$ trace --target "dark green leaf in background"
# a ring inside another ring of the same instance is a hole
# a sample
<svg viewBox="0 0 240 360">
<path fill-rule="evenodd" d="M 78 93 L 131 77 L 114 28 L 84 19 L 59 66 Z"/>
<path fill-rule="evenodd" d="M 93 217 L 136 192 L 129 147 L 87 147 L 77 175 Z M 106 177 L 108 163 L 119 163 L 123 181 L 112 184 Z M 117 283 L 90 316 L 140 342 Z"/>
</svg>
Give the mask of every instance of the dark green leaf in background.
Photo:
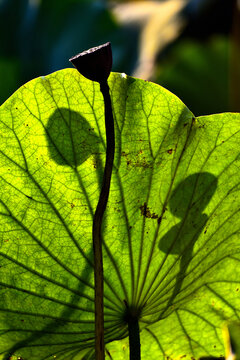
<svg viewBox="0 0 240 360">
<path fill-rule="evenodd" d="M 3 0 L 0 4 L 0 73 L 1 77 L 0 96 L 1 105 L 16 89 L 27 81 L 41 74 L 49 73 L 63 68 L 69 65 L 68 59 L 75 53 L 79 52 L 79 49 L 85 49 L 113 39 L 116 49 L 121 48 L 116 57 L 121 59 L 120 53 L 122 53 L 121 36 L 117 31 L 118 27 L 115 20 L 107 7 L 107 5 L 100 1 L 86 0 L 54 0 L 50 1 L 46 0 L 33 1 L 21 0 Z"/>
<path fill-rule="evenodd" d="M 157 82 L 181 97 L 182 101 L 189 105 L 192 111 L 197 115 L 206 115 L 214 113 L 230 111 L 230 84 L 229 80 L 230 62 L 230 53 L 231 43 L 225 36 L 213 36 L 207 41 L 197 42 L 190 39 L 184 39 L 175 46 L 170 49 L 166 58 L 159 66 Z"/>
<path fill-rule="evenodd" d="M 126 302 L 140 312 L 142 359 L 193 357 L 224 355 L 221 328 L 225 319 L 237 319 L 239 315 L 239 175 L 240 115 L 229 113 L 196 118 L 176 96 L 157 85 L 114 73 L 109 79 L 116 127 L 116 153 L 109 200 L 103 226 L 105 326 L 106 358 L 128 359 L 127 325 L 123 321 Z M 0 359 L 5 360 L 12 352 L 26 360 L 61 359 L 91 359 L 94 355 L 94 294 L 92 240 L 92 219 L 98 199 L 105 158 L 104 107 L 99 85 L 82 78 L 75 69 L 66 69 L 50 75 L 33 80 L 18 90 L 0 109 L 0 125 L 1 143 L 0 154 L 1 170 L 0 221 L 1 225 L 0 270 Z"/>
</svg>

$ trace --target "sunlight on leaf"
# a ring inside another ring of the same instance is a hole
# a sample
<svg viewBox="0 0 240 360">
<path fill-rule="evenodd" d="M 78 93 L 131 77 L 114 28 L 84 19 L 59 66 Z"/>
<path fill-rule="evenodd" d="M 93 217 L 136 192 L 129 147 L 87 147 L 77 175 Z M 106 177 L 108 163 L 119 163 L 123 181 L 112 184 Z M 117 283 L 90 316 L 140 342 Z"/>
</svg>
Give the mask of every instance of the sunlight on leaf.
<svg viewBox="0 0 240 360">
<path fill-rule="evenodd" d="M 236 320 L 240 316 L 239 311 L 239 168 L 240 114 L 222 114 L 196 118 L 177 97 L 158 85 L 113 73 L 109 79 L 116 129 L 116 153 L 109 200 L 103 224 L 104 283 L 106 359 L 126 359 L 128 355 L 127 327 L 123 319 L 127 303 L 141 312 L 140 326 L 142 358 L 197 358 L 208 355 L 224 356 L 221 326 L 226 319 Z M 24 360 L 47 359 L 77 360 L 94 358 L 94 280 L 92 244 L 92 222 L 102 179 L 105 157 L 104 106 L 98 84 L 84 79 L 75 69 L 66 69 L 47 76 L 33 80 L 19 89 L 0 109 L 0 127 L 1 141 L 0 156 L 1 168 L 0 221 L 1 225 L 0 252 L 0 287 L 0 360 L 7 360 L 10 355 L 21 356 Z"/>
</svg>

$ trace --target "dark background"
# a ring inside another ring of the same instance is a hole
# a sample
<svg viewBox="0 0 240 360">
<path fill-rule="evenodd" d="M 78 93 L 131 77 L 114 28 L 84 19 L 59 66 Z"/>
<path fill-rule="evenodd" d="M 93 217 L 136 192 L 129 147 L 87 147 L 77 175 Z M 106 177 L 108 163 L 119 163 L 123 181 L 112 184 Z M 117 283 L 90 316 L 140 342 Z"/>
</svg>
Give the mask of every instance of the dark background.
<svg viewBox="0 0 240 360">
<path fill-rule="evenodd" d="M 195 115 L 204 115 L 212 113 L 231 111 L 240 111 L 240 0 L 186 0 L 132 1 L 50 0 L 0 0 L 0 100 L 1 104 L 24 83 L 34 78 L 71 66 L 67 59 L 79 52 L 108 41 L 112 43 L 114 63 L 113 70 L 156 82 L 165 87 L 180 97 Z"/>
</svg>

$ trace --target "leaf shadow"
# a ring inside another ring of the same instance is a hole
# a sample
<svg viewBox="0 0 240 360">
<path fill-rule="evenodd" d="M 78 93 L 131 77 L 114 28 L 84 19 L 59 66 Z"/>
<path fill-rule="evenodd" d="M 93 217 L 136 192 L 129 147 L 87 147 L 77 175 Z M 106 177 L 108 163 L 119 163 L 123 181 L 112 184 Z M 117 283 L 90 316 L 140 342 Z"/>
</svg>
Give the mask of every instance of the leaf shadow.
<svg viewBox="0 0 240 360">
<path fill-rule="evenodd" d="M 161 314 L 161 317 L 168 308 L 173 305 L 175 299 L 180 291 L 189 265 L 191 261 L 194 245 L 199 237 L 208 219 L 207 215 L 203 213 L 204 210 L 210 201 L 216 190 L 217 186 L 217 179 L 213 174 L 206 172 L 199 173 L 196 173 L 189 176 L 177 185 L 173 191 L 169 201 L 168 208 L 175 217 L 176 217 L 182 220 L 172 227 L 159 241 L 159 249 L 168 255 L 179 255 L 180 259 L 180 267 L 177 275 L 175 285 L 171 296 Z"/>
<path fill-rule="evenodd" d="M 59 108 L 49 117 L 46 129 L 46 135 L 48 143 L 50 157 L 59 165 L 67 165 L 75 168 L 83 163 L 88 159 L 90 155 L 98 154 L 99 150 L 99 144 L 101 141 L 90 124 L 80 113 L 64 108 Z"/>
</svg>

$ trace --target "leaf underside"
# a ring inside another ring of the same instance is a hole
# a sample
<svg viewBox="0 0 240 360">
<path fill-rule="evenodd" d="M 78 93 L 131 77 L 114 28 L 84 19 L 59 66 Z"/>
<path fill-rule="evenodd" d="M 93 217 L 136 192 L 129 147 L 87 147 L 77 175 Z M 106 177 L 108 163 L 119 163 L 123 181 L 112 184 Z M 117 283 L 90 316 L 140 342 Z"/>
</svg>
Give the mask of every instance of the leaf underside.
<svg viewBox="0 0 240 360">
<path fill-rule="evenodd" d="M 240 115 L 227 113 L 196 118 L 178 98 L 160 86 L 112 72 L 109 80 L 115 121 L 116 152 L 109 200 L 103 223 L 104 287 L 106 359 L 128 359 L 127 326 L 124 322 L 125 303 L 140 314 L 142 359 L 177 358 L 197 358 L 208 355 L 224 356 L 221 328 L 226 319 L 239 319 L 240 258 L 239 233 L 239 197 L 240 182 L 239 169 Z M 73 69 L 66 69 L 47 76 L 35 79 L 20 88 L 0 109 L 0 185 L 0 291 L 0 359 L 5 359 L 14 354 L 25 360 L 46 359 L 80 360 L 94 358 L 94 281 L 92 242 L 92 221 L 100 190 L 105 160 L 105 138 L 103 101 L 98 84 L 84 79 Z"/>
</svg>

